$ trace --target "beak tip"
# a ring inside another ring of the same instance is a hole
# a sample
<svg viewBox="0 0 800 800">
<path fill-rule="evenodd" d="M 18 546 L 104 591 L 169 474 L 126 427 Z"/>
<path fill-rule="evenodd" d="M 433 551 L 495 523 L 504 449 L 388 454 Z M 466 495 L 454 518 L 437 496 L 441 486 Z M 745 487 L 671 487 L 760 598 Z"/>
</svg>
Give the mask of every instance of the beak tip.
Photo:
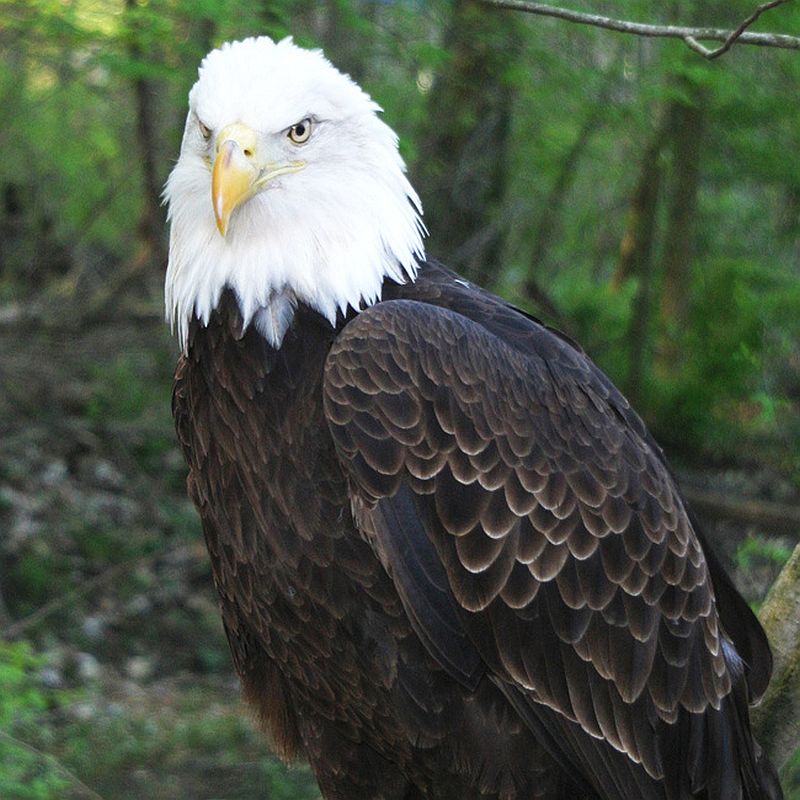
<svg viewBox="0 0 800 800">
<path fill-rule="evenodd" d="M 216 227 L 222 237 L 225 238 L 226 236 L 229 221 L 226 215 L 215 214 Z"/>
<path fill-rule="evenodd" d="M 225 237 L 228 225 L 229 217 L 226 213 L 224 197 L 215 184 L 213 191 L 213 207 L 216 226 L 223 238 Z"/>
</svg>

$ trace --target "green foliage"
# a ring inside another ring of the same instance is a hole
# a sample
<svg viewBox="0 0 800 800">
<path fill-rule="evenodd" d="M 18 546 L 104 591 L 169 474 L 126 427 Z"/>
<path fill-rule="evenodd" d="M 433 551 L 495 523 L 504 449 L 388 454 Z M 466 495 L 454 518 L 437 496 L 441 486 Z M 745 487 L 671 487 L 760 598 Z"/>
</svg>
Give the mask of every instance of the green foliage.
<svg viewBox="0 0 800 800">
<path fill-rule="evenodd" d="M 664 255 L 675 245 L 667 239 L 667 207 L 682 165 L 665 145 L 658 161 L 661 178 L 651 257 L 652 270 L 644 348 L 643 384 L 634 388 L 637 408 L 660 439 L 687 456 L 714 455 L 722 461 L 740 456 L 743 436 L 753 445 L 750 454 L 767 455 L 796 472 L 799 464 L 781 454 L 798 452 L 797 355 L 800 308 L 795 262 L 800 231 L 798 132 L 795 110 L 787 100 L 800 69 L 797 57 L 742 48 L 713 63 L 704 62 L 679 42 L 659 45 L 559 27 L 545 38 L 532 36 L 525 60 L 530 76 L 521 84 L 510 167 L 509 206 L 513 211 L 508 247 L 514 273 L 531 273 L 571 323 L 577 338 L 618 384 L 625 386 L 634 345 L 633 305 L 641 282 L 635 274 L 619 286 L 620 246 L 642 157 L 673 103 L 700 103 L 704 120 L 694 231 L 680 231 L 677 236 L 697 236 L 688 273 L 688 316 L 678 326 L 661 318 Z M 616 7 L 614 15 L 658 21 L 661 11 L 648 2 Z M 539 224 L 556 200 L 559 204 L 550 241 L 541 249 Z M 567 58 L 556 47 L 561 35 L 581 40 L 583 49 Z M 524 255 L 533 248 L 540 262 L 528 265 Z M 563 183 L 564 197 L 552 194 Z"/>
<path fill-rule="evenodd" d="M 679 355 L 674 365 L 659 367 L 657 350 L 651 347 L 649 358 L 656 366 L 646 374 L 646 385 L 639 387 L 638 408 L 662 442 L 680 447 L 685 454 L 727 453 L 735 449 L 743 428 L 767 436 L 784 427 L 784 418 L 791 406 L 769 382 L 764 363 L 779 363 L 790 357 L 792 344 L 791 326 L 787 326 L 783 315 L 792 307 L 795 320 L 800 318 L 800 296 L 791 297 L 792 285 L 779 277 L 771 280 L 749 261 L 727 261 L 709 264 L 695 279 L 703 283 L 704 304 L 693 307 L 687 328 L 663 334 Z M 593 358 L 622 385 L 628 368 L 631 309 L 640 284 L 630 279 L 619 289 L 573 272 L 559 277 L 552 287 L 552 294 L 575 327 L 577 337 L 586 347 Z"/>
<path fill-rule="evenodd" d="M 154 386 L 143 377 L 141 361 L 132 354 L 122 353 L 112 365 L 97 365 L 92 368 L 94 392 L 87 404 L 85 411 L 87 418 L 95 422 L 106 419 L 133 420 L 140 418 L 153 404 L 156 399 L 155 394 L 161 393 L 163 386 Z"/>
<path fill-rule="evenodd" d="M 782 772 L 782 777 L 783 785 L 787 787 L 785 794 L 785 800 L 800 800 L 800 749 L 799 747 L 784 768 Z"/>
<path fill-rule="evenodd" d="M 743 429 L 764 437 L 774 436 L 783 425 L 784 411 L 790 406 L 770 377 L 769 365 L 783 363 L 790 358 L 800 318 L 800 293 L 788 276 L 767 273 L 763 267 L 749 260 L 726 259 L 705 264 L 695 272 L 695 281 L 701 285 L 694 295 L 703 297 L 703 302 L 693 307 L 686 329 L 665 331 L 664 337 L 680 355 L 676 363 L 667 370 L 654 369 L 648 376 L 644 410 L 663 439 L 697 452 L 719 449 L 728 453 L 734 449 Z"/>
<path fill-rule="evenodd" d="M 154 351 L 122 352 L 109 363 L 88 364 L 89 373 L 92 389 L 84 410 L 85 417 L 101 431 L 111 427 L 135 431 L 136 435 L 130 445 L 129 452 L 148 475 L 158 474 L 161 479 L 169 480 L 178 477 L 164 467 L 164 456 L 175 447 L 174 430 L 170 419 L 165 412 L 165 400 L 170 396 L 173 370 L 173 363 L 165 363 L 159 353 Z M 179 477 L 183 481 L 183 469 Z"/>
<path fill-rule="evenodd" d="M 552 296 L 566 312 L 571 323 L 575 324 L 575 335 L 595 361 L 611 375 L 624 375 L 627 362 L 627 349 L 626 336 L 630 323 L 630 309 L 638 287 L 637 280 L 631 280 L 617 290 L 609 284 L 598 285 L 591 275 L 562 273 L 552 286 Z"/>
<path fill-rule="evenodd" d="M 15 610 L 23 615 L 31 612 L 51 599 L 57 593 L 60 583 L 69 573 L 68 561 L 63 554 L 52 551 L 41 543 L 34 542 L 20 551 L 8 570 L 7 581 Z"/>
<path fill-rule="evenodd" d="M 36 728 L 42 715 L 58 701 L 58 693 L 43 688 L 36 674 L 43 664 L 42 659 L 34 655 L 28 643 L 0 643 L 0 796 L 9 800 L 54 800 L 65 795 L 69 783 L 59 765 L 50 757 L 30 744 L 26 739 Z"/>
<path fill-rule="evenodd" d="M 792 549 L 784 545 L 780 545 L 757 537 L 751 536 L 743 540 L 737 549 L 736 558 L 738 566 L 746 570 L 750 570 L 759 562 L 770 562 L 782 567 L 788 560 L 792 553 Z"/>
<path fill-rule="evenodd" d="M 149 706 L 124 709 L 118 707 L 94 714 L 89 720 L 71 722 L 61 759 L 102 795 L 121 800 L 134 800 L 146 794 L 152 800 L 170 800 L 176 796 L 241 798 L 266 797 L 281 800 L 312 800 L 319 797 L 315 782 L 307 768 L 287 769 L 266 753 L 261 735 L 254 729 L 243 708 L 229 698 L 225 707 L 201 688 L 173 694 L 177 701 L 158 710 Z M 163 780 L 153 781 L 153 775 L 163 775 Z"/>
</svg>

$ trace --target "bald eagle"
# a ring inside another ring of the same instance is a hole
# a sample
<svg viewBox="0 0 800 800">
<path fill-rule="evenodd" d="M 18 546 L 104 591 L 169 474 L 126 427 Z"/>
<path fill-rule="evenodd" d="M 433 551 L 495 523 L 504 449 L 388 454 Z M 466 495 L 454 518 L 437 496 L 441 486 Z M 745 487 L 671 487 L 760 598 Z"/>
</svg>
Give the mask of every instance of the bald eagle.
<svg viewBox="0 0 800 800">
<path fill-rule="evenodd" d="M 281 757 L 308 759 L 325 798 L 419 799 L 608 798 L 780 798 L 774 772 L 749 732 L 748 704 L 760 698 L 770 678 L 771 657 L 763 631 L 705 543 L 658 445 L 618 390 L 576 344 L 425 256 L 420 201 L 406 177 L 396 138 L 367 94 L 317 52 L 261 37 L 224 45 L 205 57 L 192 90 L 181 152 L 165 188 L 171 226 L 165 309 L 182 347 L 172 400 L 177 433 L 189 467 L 188 488 L 202 521 L 230 651 L 245 694 Z"/>
</svg>

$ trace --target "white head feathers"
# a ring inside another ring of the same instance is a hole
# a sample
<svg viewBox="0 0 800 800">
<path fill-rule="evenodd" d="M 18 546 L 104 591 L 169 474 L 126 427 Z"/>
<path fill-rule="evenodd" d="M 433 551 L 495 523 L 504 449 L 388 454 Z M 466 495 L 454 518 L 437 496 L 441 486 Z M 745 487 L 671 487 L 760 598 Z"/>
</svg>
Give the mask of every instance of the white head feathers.
<svg viewBox="0 0 800 800">
<path fill-rule="evenodd" d="M 254 323 L 275 347 L 280 344 L 297 302 L 307 303 L 333 323 L 338 312 L 376 302 L 385 276 L 401 281 L 415 278 L 418 260 L 424 257 L 419 199 L 407 179 L 394 132 L 376 115 L 380 108 L 347 76 L 337 71 L 320 52 L 300 49 L 289 38 L 276 43 L 264 36 L 224 45 L 204 58 L 189 97 L 190 106 L 179 159 L 164 189 L 171 223 L 169 263 L 166 280 L 166 313 L 185 350 L 190 320 L 195 315 L 206 325 L 226 285 L 237 294 L 245 324 Z M 235 209 L 225 236 L 219 233 L 212 204 L 212 168 L 221 132 L 234 124 L 254 132 L 260 167 L 265 165 L 277 175 L 267 181 L 262 168 L 257 190 Z M 281 164 L 301 165 L 287 169 L 279 174 Z"/>
</svg>

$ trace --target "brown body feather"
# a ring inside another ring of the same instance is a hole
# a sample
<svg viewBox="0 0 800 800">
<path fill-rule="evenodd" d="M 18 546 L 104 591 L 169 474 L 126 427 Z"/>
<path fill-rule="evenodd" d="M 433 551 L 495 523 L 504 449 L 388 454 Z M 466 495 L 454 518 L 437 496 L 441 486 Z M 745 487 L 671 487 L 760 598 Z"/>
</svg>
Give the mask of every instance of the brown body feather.
<svg viewBox="0 0 800 800">
<path fill-rule="evenodd" d="M 243 331 L 233 294 L 226 293 L 208 326 L 192 323 L 188 352 L 178 367 L 174 403 L 177 430 L 190 467 L 189 491 L 200 512 L 233 659 L 249 699 L 282 756 L 307 756 L 327 798 L 756 798 L 777 796 L 749 733 L 746 702 L 764 690 L 770 669 L 768 648 L 755 620 L 705 549 L 659 450 L 622 397 L 578 348 L 519 312 L 434 265 L 425 265 L 412 285 L 385 284 L 383 301 L 333 327 L 302 305 L 277 352 L 252 328 Z"/>
</svg>

